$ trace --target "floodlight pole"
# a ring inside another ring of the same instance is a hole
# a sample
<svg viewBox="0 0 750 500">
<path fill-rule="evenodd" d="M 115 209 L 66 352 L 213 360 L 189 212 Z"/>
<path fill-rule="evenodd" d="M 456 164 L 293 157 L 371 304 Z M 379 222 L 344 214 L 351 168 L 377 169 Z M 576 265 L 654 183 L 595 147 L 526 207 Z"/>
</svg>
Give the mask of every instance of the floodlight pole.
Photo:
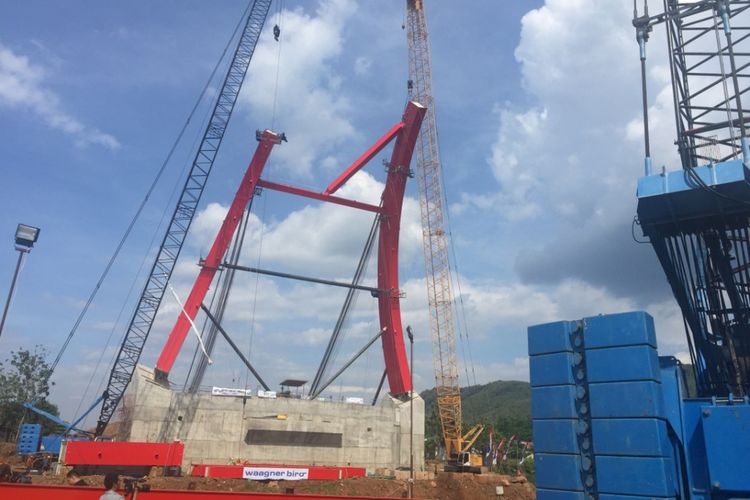
<svg viewBox="0 0 750 500">
<path fill-rule="evenodd" d="M 30 252 L 32 247 L 39 237 L 40 228 L 23 224 L 18 224 L 15 235 L 15 247 L 19 254 L 8 295 L 0 322 L 0 334 L 1 336 L 7 316 L 9 308 L 13 295 L 24 254 Z"/>
<path fill-rule="evenodd" d="M 0 322 L 0 335 L 1 337 L 4 326 L 12 298 L 20 268 L 24 254 L 29 252 L 31 249 L 26 249 L 17 246 L 16 249 L 19 253 L 18 259 L 16 265 L 9 291 Z"/>
<path fill-rule="evenodd" d="M 410 475 L 408 493 L 408 498 L 413 498 L 414 482 L 414 463 L 413 440 L 414 436 L 413 415 L 414 392 L 413 381 L 414 351 L 414 338 L 411 326 L 407 326 L 407 333 L 410 343 L 410 378 L 412 381 L 412 387 L 410 391 Z"/>
</svg>

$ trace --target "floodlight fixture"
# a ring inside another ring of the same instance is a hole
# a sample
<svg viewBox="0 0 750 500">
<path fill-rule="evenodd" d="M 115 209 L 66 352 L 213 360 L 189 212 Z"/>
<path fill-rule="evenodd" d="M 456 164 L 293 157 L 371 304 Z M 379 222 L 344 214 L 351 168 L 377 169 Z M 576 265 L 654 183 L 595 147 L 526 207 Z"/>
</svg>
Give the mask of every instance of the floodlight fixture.
<svg viewBox="0 0 750 500">
<path fill-rule="evenodd" d="M 19 222 L 15 235 L 16 248 L 20 251 L 26 249 L 30 250 L 38 239 L 40 231 L 40 229 L 36 227 L 20 223 Z"/>
</svg>

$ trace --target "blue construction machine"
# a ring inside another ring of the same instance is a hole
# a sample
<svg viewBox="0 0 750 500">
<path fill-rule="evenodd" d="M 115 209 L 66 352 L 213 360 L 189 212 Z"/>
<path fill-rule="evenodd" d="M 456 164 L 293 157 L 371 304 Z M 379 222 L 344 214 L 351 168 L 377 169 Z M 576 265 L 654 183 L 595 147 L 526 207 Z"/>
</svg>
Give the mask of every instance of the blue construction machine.
<svg viewBox="0 0 750 500">
<path fill-rule="evenodd" d="M 93 433 L 77 427 L 104 398 L 103 394 L 84 412 L 72 423 L 67 422 L 59 417 L 39 408 L 28 402 L 23 404 L 25 408 L 51 421 L 64 429 L 61 433 L 42 436 L 42 425 L 33 423 L 21 424 L 16 443 L 16 453 L 20 455 L 34 455 L 39 454 L 57 456 L 61 450 L 62 442 L 66 440 L 93 440 Z"/>
<path fill-rule="evenodd" d="M 663 0 L 664 13 L 650 16 L 647 5 L 638 0 L 633 17 L 641 57 L 645 147 L 645 176 L 638 180 L 637 222 L 654 249 L 682 313 L 691 361 L 684 365 L 673 357 L 658 357 L 653 320 L 645 311 L 606 315 L 533 326 L 528 331 L 538 499 L 626 499 L 653 498 L 710 499 L 750 498 L 750 223 L 750 151 L 747 140 L 747 113 L 742 104 L 750 99 L 750 0 Z M 648 123 L 648 99 L 646 89 L 646 45 L 653 27 L 665 25 L 673 87 L 678 149 L 682 169 L 652 173 Z"/>
</svg>

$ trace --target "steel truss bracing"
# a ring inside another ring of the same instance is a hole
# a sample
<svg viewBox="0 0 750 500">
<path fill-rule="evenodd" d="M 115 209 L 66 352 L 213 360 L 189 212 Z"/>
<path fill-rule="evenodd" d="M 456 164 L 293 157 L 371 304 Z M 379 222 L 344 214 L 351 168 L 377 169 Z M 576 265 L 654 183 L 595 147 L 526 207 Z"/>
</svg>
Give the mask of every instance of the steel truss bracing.
<svg viewBox="0 0 750 500">
<path fill-rule="evenodd" d="M 462 419 L 453 309 L 453 300 L 448 252 L 448 245 L 444 221 L 443 191 L 432 83 L 430 53 L 426 21 L 422 0 L 407 0 L 407 32 L 409 51 L 409 77 L 408 86 L 410 98 L 422 103 L 428 110 L 417 145 L 416 174 L 419 188 L 430 327 L 433 344 L 433 359 L 435 367 L 438 411 L 444 435 L 447 456 L 451 457 L 461 452 L 461 425 Z"/>
<path fill-rule="evenodd" d="M 725 178 L 716 178 L 717 162 L 725 169 L 740 168 L 745 179 L 750 165 L 747 131 L 750 78 L 750 0 L 707 0 L 691 2 L 664 0 L 664 13 L 650 18 L 644 4 L 644 15 L 633 19 L 641 49 L 641 60 L 645 61 L 645 43 L 653 25 L 665 23 L 671 70 L 678 148 L 684 173 L 678 177 L 692 192 L 677 193 L 667 179 L 670 174 L 662 174 L 664 207 L 660 215 L 655 195 L 639 199 L 639 220 L 657 254 L 683 315 L 699 396 L 744 396 L 750 390 L 750 200 L 740 181 L 733 188 Z M 648 154 L 648 124 L 644 84 L 644 105 L 647 158 Z M 645 82 L 645 63 L 641 76 Z"/>
<path fill-rule="evenodd" d="M 749 117 L 746 103 L 750 102 L 750 43 L 750 0 L 713 0 L 691 3 L 666 0 L 666 21 L 677 131 L 677 144 L 684 168 L 692 168 L 701 164 L 724 161 L 742 156 L 742 142 Z"/>
<path fill-rule="evenodd" d="M 209 121 L 161 246 L 114 363 L 109 379 L 96 431 L 97 435 L 101 435 L 114 413 L 130 381 L 141 354 L 196 210 L 221 143 L 270 7 L 271 0 L 254 0 Z"/>
</svg>

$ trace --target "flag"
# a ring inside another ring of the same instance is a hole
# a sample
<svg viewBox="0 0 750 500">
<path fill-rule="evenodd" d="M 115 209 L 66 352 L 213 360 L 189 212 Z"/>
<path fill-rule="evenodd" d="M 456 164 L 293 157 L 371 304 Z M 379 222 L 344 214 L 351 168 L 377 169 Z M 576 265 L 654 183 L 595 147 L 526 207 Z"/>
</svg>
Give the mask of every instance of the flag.
<svg viewBox="0 0 750 500">
<path fill-rule="evenodd" d="M 520 441 L 521 445 L 522 443 L 523 448 L 521 451 L 521 460 L 519 461 L 519 465 L 523 464 L 526 458 L 526 453 L 525 453 L 528 447 L 529 443 L 524 441 Z"/>
<path fill-rule="evenodd" d="M 516 437 L 516 435 L 514 435 L 508 440 L 502 460 L 503 461 L 507 460 L 508 454 L 514 441 Z"/>
</svg>

